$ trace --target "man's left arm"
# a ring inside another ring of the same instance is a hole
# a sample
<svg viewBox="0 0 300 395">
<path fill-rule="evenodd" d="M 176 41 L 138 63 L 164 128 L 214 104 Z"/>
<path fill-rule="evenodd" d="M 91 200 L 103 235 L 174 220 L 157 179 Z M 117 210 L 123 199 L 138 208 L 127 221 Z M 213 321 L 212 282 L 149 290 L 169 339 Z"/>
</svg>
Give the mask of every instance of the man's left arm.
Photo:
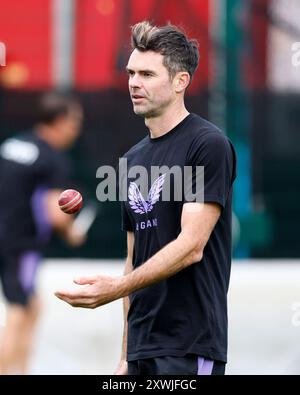
<svg viewBox="0 0 300 395">
<path fill-rule="evenodd" d="M 74 291 L 59 291 L 54 294 L 58 297 L 75 307 L 95 308 L 126 296 L 137 290 L 147 287 L 172 276 L 194 263 L 201 261 L 204 248 L 220 216 L 221 208 L 218 204 L 212 203 L 186 203 L 183 207 L 181 222 L 181 231 L 178 237 L 159 251 L 138 268 L 126 275 L 115 278 L 100 275 L 92 277 L 73 280 L 77 284 L 86 286 Z"/>
</svg>

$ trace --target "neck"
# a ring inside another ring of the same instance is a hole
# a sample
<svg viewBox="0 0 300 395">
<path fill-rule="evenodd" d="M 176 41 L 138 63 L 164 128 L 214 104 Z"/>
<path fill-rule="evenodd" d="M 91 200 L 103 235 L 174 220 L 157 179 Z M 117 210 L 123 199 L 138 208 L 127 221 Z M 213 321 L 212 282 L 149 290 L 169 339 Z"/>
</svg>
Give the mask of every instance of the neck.
<svg viewBox="0 0 300 395">
<path fill-rule="evenodd" d="M 187 117 L 189 113 L 184 105 L 180 108 L 173 108 L 169 110 L 163 114 L 157 117 L 151 118 L 146 118 L 145 123 L 149 130 L 151 138 L 157 138 L 162 136 L 168 133 Z"/>
<path fill-rule="evenodd" d="M 59 143 L 56 138 L 55 133 L 51 127 L 52 126 L 43 125 L 39 125 L 35 128 L 35 132 L 39 138 L 55 149 L 60 150 L 61 148 Z"/>
</svg>

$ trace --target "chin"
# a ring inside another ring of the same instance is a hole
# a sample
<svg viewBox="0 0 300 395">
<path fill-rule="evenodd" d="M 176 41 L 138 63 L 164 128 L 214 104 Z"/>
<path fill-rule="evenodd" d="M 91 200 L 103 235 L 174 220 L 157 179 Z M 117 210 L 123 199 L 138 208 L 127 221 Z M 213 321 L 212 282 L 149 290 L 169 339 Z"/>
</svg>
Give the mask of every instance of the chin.
<svg viewBox="0 0 300 395">
<path fill-rule="evenodd" d="M 142 116 L 144 117 L 147 113 L 147 111 L 143 110 L 140 108 L 138 108 L 134 107 L 134 113 L 137 115 Z"/>
<path fill-rule="evenodd" d="M 154 118 L 158 116 L 159 116 L 159 111 L 152 110 L 148 110 L 148 111 L 136 108 L 134 108 L 134 112 L 135 114 L 144 118 Z"/>
</svg>

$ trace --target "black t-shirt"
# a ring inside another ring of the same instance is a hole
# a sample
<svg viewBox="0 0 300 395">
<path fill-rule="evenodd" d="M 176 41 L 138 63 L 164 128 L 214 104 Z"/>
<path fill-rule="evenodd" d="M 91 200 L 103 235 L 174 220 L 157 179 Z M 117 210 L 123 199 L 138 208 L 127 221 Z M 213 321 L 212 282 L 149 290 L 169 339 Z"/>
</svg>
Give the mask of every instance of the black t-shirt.
<svg viewBox="0 0 300 395">
<path fill-rule="evenodd" d="M 205 357 L 226 362 L 227 356 L 227 300 L 231 263 L 231 223 L 232 187 L 236 174 L 236 159 L 233 147 L 227 137 L 214 125 L 194 114 L 190 114 L 170 132 L 158 138 L 151 139 L 149 135 L 135 146 L 123 157 L 127 159 L 128 173 L 135 166 L 143 166 L 151 174 L 151 166 L 166 166 L 170 169 L 174 166 L 179 166 L 184 174 L 183 167 L 191 166 L 195 173 L 196 166 L 204 166 L 204 201 L 218 203 L 222 209 L 221 215 L 206 245 L 201 262 L 195 263 L 166 280 L 132 293 L 130 297 L 130 307 L 128 315 L 128 342 L 127 355 L 128 361 L 166 355 L 183 356 L 189 352 Z M 181 217 L 183 205 L 186 201 L 183 193 L 181 202 L 171 190 L 176 191 L 175 178 L 162 175 L 154 180 L 148 181 L 150 191 L 147 198 L 140 191 L 135 179 L 131 179 L 129 174 L 128 181 L 128 198 L 122 205 L 122 218 L 123 230 L 134 232 L 135 239 L 133 265 L 134 269 L 141 265 L 166 245 L 177 238 L 181 230 Z M 170 190 L 170 201 L 163 200 L 162 193 L 168 181 Z"/>
<path fill-rule="evenodd" d="M 0 253 L 16 249 L 36 249 L 48 241 L 51 231 L 44 202 L 45 191 L 54 188 L 65 189 L 70 167 L 67 159 L 59 152 L 50 147 L 47 143 L 38 138 L 35 133 L 28 132 L 9 139 L 3 142 L 0 147 Z"/>
</svg>

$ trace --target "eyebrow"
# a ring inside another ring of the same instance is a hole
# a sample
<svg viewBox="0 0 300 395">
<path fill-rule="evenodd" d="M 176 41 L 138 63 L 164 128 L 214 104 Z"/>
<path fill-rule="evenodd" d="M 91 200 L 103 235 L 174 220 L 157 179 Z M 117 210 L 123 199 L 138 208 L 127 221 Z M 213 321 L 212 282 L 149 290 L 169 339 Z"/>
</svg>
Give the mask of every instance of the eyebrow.
<svg viewBox="0 0 300 395">
<path fill-rule="evenodd" d="M 132 72 L 145 73 L 156 74 L 155 71 L 151 70 L 148 69 L 135 71 L 131 69 L 128 67 L 126 67 L 126 71 L 128 72 Z"/>
</svg>

